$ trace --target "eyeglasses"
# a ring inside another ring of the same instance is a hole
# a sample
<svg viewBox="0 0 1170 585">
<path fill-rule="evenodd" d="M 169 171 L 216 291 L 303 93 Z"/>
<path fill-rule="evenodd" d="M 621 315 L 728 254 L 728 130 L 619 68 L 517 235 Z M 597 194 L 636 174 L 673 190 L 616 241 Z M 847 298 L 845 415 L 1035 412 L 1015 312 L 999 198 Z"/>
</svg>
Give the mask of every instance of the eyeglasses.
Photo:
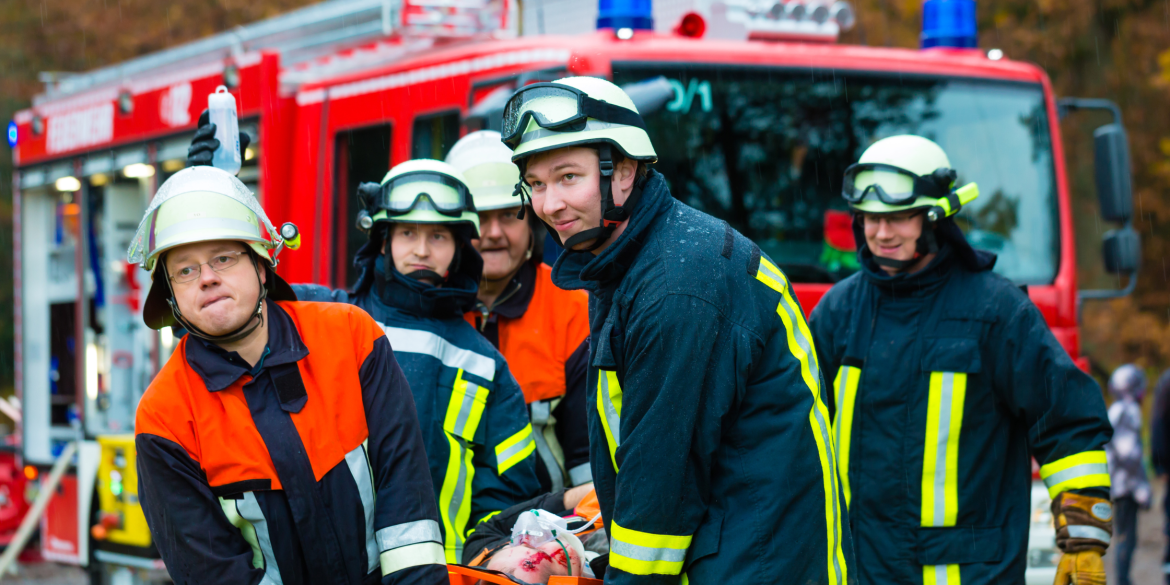
<svg viewBox="0 0 1170 585">
<path fill-rule="evenodd" d="M 168 277 L 172 282 L 181 284 L 191 282 L 200 278 L 202 266 L 207 265 L 216 272 L 223 272 L 236 265 L 239 261 L 241 256 L 248 253 L 244 251 L 235 251 L 233 252 L 226 252 L 214 257 L 206 263 L 186 265 L 178 268 L 174 273 Z"/>
</svg>

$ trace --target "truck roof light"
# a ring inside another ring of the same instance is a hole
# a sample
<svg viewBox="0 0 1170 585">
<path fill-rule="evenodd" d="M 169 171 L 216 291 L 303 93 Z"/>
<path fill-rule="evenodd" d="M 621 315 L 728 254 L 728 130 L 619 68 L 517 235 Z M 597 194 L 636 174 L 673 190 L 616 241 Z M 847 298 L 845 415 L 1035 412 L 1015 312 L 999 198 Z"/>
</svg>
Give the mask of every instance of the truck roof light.
<svg viewBox="0 0 1170 585">
<path fill-rule="evenodd" d="M 922 49 L 937 47 L 960 48 L 973 48 L 977 46 L 976 14 L 976 5 L 974 0 L 926 0 L 923 5 L 923 26 L 919 45 Z"/>
<path fill-rule="evenodd" d="M 842 30 L 849 30 L 855 23 L 855 15 L 849 3 L 844 1 L 830 2 L 791 0 L 782 0 L 772 3 L 757 4 L 749 0 L 723 0 L 727 20 L 744 26 L 748 32 L 748 38 L 770 40 L 805 41 L 835 41 Z"/>
<path fill-rule="evenodd" d="M 651 0 L 599 0 L 598 6 L 599 10 L 596 25 L 597 29 L 614 29 L 653 30 L 652 5 Z"/>
<path fill-rule="evenodd" d="M 691 38 L 700 38 L 705 34 L 707 25 L 705 21 L 701 15 L 695 12 L 689 12 L 683 16 L 675 30 L 678 35 Z"/>
</svg>

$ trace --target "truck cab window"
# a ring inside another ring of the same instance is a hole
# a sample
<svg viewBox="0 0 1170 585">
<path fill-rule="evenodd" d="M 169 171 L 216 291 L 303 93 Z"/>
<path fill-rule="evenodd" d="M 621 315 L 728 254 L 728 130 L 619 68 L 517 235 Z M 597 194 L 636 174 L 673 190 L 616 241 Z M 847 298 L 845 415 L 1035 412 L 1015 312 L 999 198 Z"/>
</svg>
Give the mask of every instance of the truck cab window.
<svg viewBox="0 0 1170 585">
<path fill-rule="evenodd" d="M 351 289 L 356 282 L 360 272 L 353 265 L 352 259 L 354 254 L 367 240 L 367 234 L 357 227 L 356 219 L 360 206 L 357 197 L 357 186 L 363 182 L 380 182 L 390 168 L 391 124 L 339 132 L 336 136 L 336 177 L 334 193 L 334 272 L 332 280 L 333 287 Z"/>
</svg>

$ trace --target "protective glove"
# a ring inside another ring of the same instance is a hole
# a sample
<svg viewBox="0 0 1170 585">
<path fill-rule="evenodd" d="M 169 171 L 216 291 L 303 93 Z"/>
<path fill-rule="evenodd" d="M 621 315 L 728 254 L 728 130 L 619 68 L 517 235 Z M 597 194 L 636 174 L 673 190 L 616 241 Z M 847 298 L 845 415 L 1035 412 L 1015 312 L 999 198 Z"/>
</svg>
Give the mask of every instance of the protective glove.
<svg viewBox="0 0 1170 585">
<path fill-rule="evenodd" d="M 1109 544 L 1112 533 L 1112 506 L 1108 500 L 1064 491 L 1052 502 L 1052 512 L 1055 522 L 1057 546 L 1064 552 L 1058 566 L 1054 585 L 1105 585 L 1105 570 L 1102 558 Z"/>
<path fill-rule="evenodd" d="M 1102 557 L 1099 552 L 1090 550 L 1080 552 L 1063 554 L 1057 567 L 1055 585 L 1106 585 L 1106 574 Z"/>
<path fill-rule="evenodd" d="M 198 126 L 188 151 L 187 166 L 211 166 L 214 152 L 220 145 L 220 141 L 215 139 L 216 125 L 209 122 L 209 112 L 206 108 L 199 117 Z M 251 141 L 250 136 L 244 132 L 240 132 L 239 137 L 241 157 Z"/>
</svg>

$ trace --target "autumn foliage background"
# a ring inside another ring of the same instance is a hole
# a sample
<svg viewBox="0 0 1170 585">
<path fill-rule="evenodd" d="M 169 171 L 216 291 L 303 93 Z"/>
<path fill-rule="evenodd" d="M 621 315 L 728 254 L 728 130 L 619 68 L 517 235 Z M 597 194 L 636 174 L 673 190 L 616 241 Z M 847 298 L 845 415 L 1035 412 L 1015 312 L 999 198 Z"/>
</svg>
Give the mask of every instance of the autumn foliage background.
<svg viewBox="0 0 1170 585">
<path fill-rule="evenodd" d="M 1082 344 L 1099 379 L 1125 361 L 1135 361 L 1154 373 L 1170 366 L 1170 296 L 1166 292 L 1170 265 L 1170 201 L 1165 194 L 1170 184 L 1170 8 L 1170 0 L 979 0 L 977 4 L 981 49 L 1002 48 L 1007 58 L 1035 62 L 1048 71 L 1058 96 L 1104 97 L 1120 104 L 1129 134 L 1134 176 L 1135 226 L 1142 238 L 1143 267 L 1135 295 L 1125 299 L 1084 305 Z M 306 0 L 5 0 L 0 3 L 0 121 L 7 121 L 44 87 L 38 80 L 38 72 L 82 72 L 220 32 L 312 3 Z M 1124 283 L 1104 273 L 1100 254 L 1101 235 L 1113 226 L 1100 221 L 1093 183 L 1092 130 L 1110 120 L 1102 113 L 1080 113 L 1061 122 L 1073 200 L 1081 288 L 1118 288 Z M 920 28 L 921 0 L 852 0 L 858 16 L 858 25 L 841 42 L 882 46 L 917 47 Z M 11 154 L 4 143 L 0 148 L 0 391 L 11 386 L 13 376 Z"/>
</svg>

